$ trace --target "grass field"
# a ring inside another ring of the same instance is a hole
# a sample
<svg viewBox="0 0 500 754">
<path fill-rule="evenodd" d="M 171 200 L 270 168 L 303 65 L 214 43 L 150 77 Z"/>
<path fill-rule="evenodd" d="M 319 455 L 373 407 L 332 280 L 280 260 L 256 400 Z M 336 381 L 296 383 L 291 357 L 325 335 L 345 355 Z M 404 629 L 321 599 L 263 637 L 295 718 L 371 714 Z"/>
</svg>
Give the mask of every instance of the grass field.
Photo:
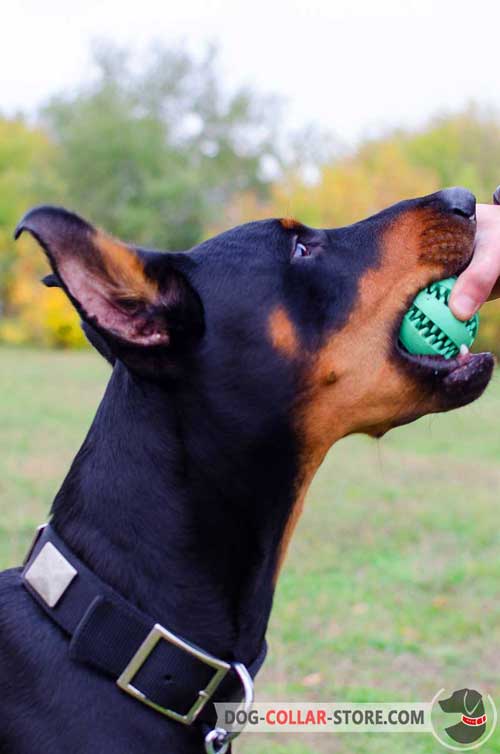
<svg viewBox="0 0 500 754">
<path fill-rule="evenodd" d="M 258 681 L 259 699 L 295 701 L 430 701 L 438 689 L 478 688 L 500 702 L 500 530 L 498 522 L 500 479 L 500 384 L 497 379 L 480 402 L 459 412 L 425 419 L 377 442 L 361 437 L 348 438 L 334 448 L 315 481 L 278 587 L 269 634 L 270 656 Z M 19 564 L 36 525 L 46 519 L 50 502 L 86 430 L 101 395 L 109 371 L 93 353 L 55 353 L 0 349 L 0 566 Z M 430 754 L 442 750 L 429 734 L 340 734 L 280 736 L 247 735 L 236 749 L 247 754 L 310 754 L 314 752 L 341 754 Z M 480 752 L 500 752 L 499 729 Z"/>
</svg>

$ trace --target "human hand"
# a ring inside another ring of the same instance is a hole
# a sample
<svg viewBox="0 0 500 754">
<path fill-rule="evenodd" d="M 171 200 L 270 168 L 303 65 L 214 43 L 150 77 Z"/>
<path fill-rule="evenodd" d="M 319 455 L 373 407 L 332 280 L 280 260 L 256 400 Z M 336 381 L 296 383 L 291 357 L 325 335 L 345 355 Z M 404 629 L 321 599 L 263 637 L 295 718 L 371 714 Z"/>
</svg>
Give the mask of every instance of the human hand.
<svg viewBox="0 0 500 754">
<path fill-rule="evenodd" d="M 485 301 L 500 297 L 500 205 L 500 185 L 493 196 L 493 205 L 477 204 L 477 229 L 475 247 L 473 257 L 469 265 L 463 273 L 459 276 L 451 294 L 449 305 L 453 313 L 458 319 L 467 320 L 480 308 Z"/>
</svg>

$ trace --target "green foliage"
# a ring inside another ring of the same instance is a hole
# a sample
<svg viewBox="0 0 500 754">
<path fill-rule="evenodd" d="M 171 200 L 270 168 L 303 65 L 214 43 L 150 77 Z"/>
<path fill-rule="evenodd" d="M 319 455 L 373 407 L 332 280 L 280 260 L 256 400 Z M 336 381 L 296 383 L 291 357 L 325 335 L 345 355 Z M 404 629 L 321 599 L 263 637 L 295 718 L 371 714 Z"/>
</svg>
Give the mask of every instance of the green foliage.
<svg viewBox="0 0 500 754">
<path fill-rule="evenodd" d="M 490 202 L 492 193 L 498 184 L 500 179 L 498 168 L 500 164 L 500 123 L 498 115 L 471 105 L 462 113 L 452 116 L 442 116 L 434 120 L 420 133 L 403 135 L 399 137 L 404 151 L 411 164 L 433 171 L 437 177 L 440 186 L 465 185 L 477 195 L 479 201 Z"/>
<path fill-rule="evenodd" d="M 13 229 L 22 215 L 30 205 L 39 201 L 42 195 L 52 197 L 58 181 L 52 168 L 53 148 L 46 134 L 40 129 L 31 127 L 20 118 L 10 119 L 0 117 L 0 313 L 9 309 L 9 296 L 16 274 L 16 266 L 19 256 L 12 238 Z"/>
<path fill-rule="evenodd" d="M 45 132 L 39 128 L 31 126 L 20 118 L 10 119 L 0 119 L 0 340 L 12 343 L 25 343 L 33 340 L 48 345 L 81 346 L 83 339 L 77 318 L 65 297 L 60 293 L 55 296 L 42 288 L 37 280 L 47 271 L 42 255 L 26 237 L 14 244 L 13 233 L 16 224 L 29 207 L 42 202 L 57 201 L 65 192 L 55 168 L 55 148 Z"/>
<path fill-rule="evenodd" d="M 236 192 L 247 191 L 262 198 L 269 189 L 262 170 L 266 159 L 278 160 L 275 134 L 276 104 L 242 89 L 228 97 L 220 84 L 213 49 L 199 61 L 182 49 L 153 48 L 141 66 L 123 52 L 110 46 L 95 49 L 95 77 L 77 90 L 53 98 L 41 111 L 39 127 L 33 128 L 20 121 L 0 120 L 0 340 L 18 344 L 31 341 L 53 346 L 70 347 L 84 343 L 76 315 L 60 293 L 41 289 L 37 279 L 46 269 L 42 256 L 26 238 L 14 245 L 11 232 L 28 207 L 38 203 L 59 202 L 75 210 L 122 238 L 165 249 L 186 249 L 200 241 L 206 229 Z"/>
<path fill-rule="evenodd" d="M 163 248 L 186 249 L 199 241 L 205 228 L 236 191 L 250 190 L 265 194 L 266 184 L 261 175 L 261 162 L 267 156 L 276 153 L 273 131 L 274 107 L 244 90 L 226 97 L 219 82 L 213 50 L 199 61 L 181 49 L 154 48 L 138 71 L 129 56 L 119 50 L 107 47 L 96 51 L 95 61 L 97 73 L 92 83 L 71 94 L 54 98 L 43 110 L 43 122 L 57 146 L 57 168 L 67 188 L 67 202 L 78 211 L 122 237 Z"/>
</svg>

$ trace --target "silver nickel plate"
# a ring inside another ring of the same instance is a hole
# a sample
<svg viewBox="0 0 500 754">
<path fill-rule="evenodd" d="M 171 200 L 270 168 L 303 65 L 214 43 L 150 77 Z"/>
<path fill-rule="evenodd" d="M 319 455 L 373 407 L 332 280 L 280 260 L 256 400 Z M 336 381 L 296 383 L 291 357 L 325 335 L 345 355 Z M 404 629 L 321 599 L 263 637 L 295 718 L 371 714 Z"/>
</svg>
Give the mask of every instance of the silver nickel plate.
<svg viewBox="0 0 500 754">
<path fill-rule="evenodd" d="M 24 574 L 24 578 L 49 607 L 54 607 L 58 602 L 77 574 L 77 570 L 73 567 L 52 543 L 47 542 Z"/>
</svg>

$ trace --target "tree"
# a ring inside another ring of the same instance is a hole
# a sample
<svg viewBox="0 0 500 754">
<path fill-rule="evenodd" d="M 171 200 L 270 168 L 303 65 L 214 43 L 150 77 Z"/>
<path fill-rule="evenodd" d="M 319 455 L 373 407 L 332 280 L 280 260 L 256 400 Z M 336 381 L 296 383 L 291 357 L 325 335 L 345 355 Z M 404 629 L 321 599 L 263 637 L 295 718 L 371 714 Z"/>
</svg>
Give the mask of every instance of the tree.
<svg viewBox="0 0 500 754">
<path fill-rule="evenodd" d="M 284 178 L 274 184 L 268 201 L 262 202 L 252 201 L 249 195 L 239 195 L 231 206 L 231 214 L 234 222 L 243 222 L 256 217 L 284 216 L 291 215 L 307 224 L 318 227 L 333 227 L 351 223 L 372 214 L 401 199 L 434 191 L 439 188 L 439 179 L 436 173 L 425 167 L 412 165 L 400 144 L 391 140 L 363 144 L 356 152 L 324 166 L 319 169 L 319 180 L 312 184 L 304 181 L 298 171 L 287 172 Z"/>
<path fill-rule="evenodd" d="M 43 195 L 50 200 L 54 193 L 57 182 L 54 172 L 51 168 L 53 157 L 52 145 L 44 132 L 25 123 L 22 118 L 9 119 L 0 117 L 0 312 L 8 312 L 10 303 L 9 291 L 11 290 L 20 253 L 14 244 L 12 236 L 13 230 L 22 215 L 31 205 L 40 201 Z M 21 248 L 22 253 L 27 249 L 24 243 Z"/>
<path fill-rule="evenodd" d="M 392 136 L 400 141 L 404 153 L 412 164 L 432 170 L 438 177 L 440 187 L 459 185 L 463 185 L 474 191 L 480 201 L 489 202 L 493 191 L 500 181 L 499 167 L 500 161 L 500 122 L 497 113 L 470 104 L 464 111 L 457 114 L 437 116 L 421 132 L 396 134 Z"/>
<path fill-rule="evenodd" d="M 243 90 L 229 96 L 224 93 L 218 78 L 214 51 L 210 50 L 200 61 L 181 49 L 152 48 L 145 63 L 137 68 L 132 57 L 110 46 L 98 48 L 95 53 L 96 76 L 92 83 L 83 86 L 74 94 L 57 96 L 43 110 L 42 121 L 58 148 L 56 166 L 67 189 L 67 205 L 124 238 L 169 249 L 187 249 L 201 239 L 204 228 L 214 220 L 224 204 L 236 193 L 250 190 L 262 196 L 269 187 L 262 170 L 264 160 L 275 157 L 277 149 L 275 136 L 276 104 Z"/>
</svg>

